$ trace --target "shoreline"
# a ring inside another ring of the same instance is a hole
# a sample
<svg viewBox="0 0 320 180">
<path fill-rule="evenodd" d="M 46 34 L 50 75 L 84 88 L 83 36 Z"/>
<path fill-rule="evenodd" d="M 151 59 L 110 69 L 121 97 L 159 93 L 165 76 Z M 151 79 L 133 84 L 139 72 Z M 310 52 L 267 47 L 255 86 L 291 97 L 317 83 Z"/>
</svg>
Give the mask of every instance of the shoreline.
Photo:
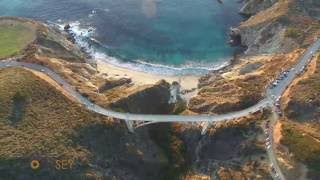
<svg viewBox="0 0 320 180">
<path fill-rule="evenodd" d="M 130 78 L 135 85 L 147 85 L 154 84 L 161 80 L 164 80 L 170 83 L 175 82 L 173 81 L 180 82 L 181 88 L 181 89 L 186 90 L 190 90 L 198 87 L 198 82 L 201 76 L 202 75 L 189 75 L 183 76 L 171 75 L 167 75 L 169 76 L 163 75 L 155 74 L 151 72 L 144 72 L 126 68 L 114 65 L 105 61 L 102 59 L 96 59 L 97 69 L 101 74 L 106 73 L 109 77 L 120 78 Z"/>
<path fill-rule="evenodd" d="M 198 89 L 199 79 L 204 76 L 212 72 L 224 70 L 232 65 L 232 61 L 229 57 L 224 59 L 229 59 L 213 66 L 210 70 L 205 66 L 199 68 L 195 67 L 195 69 L 206 69 L 207 72 L 197 73 L 184 75 L 184 74 L 179 75 L 172 73 L 165 73 L 161 74 L 150 71 L 144 71 L 139 69 L 139 66 L 136 66 L 136 68 L 124 67 L 120 65 L 117 65 L 117 59 L 113 57 L 110 57 L 106 54 L 102 52 L 96 52 L 90 45 L 87 38 L 92 40 L 90 34 L 93 33 L 94 29 L 93 27 L 89 27 L 89 29 L 80 27 L 80 22 L 75 22 L 65 25 L 54 23 L 50 24 L 58 28 L 61 32 L 65 32 L 69 35 L 71 35 L 78 47 L 80 47 L 84 53 L 87 53 L 95 61 L 96 67 L 99 73 L 103 74 L 107 74 L 109 77 L 117 79 L 124 78 L 130 78 L 133 84 L 139 86 L 149 85 L 153 85 L 162 80 L 164 80 L 169 83 L 178 82 L 181 86 L 181 90 L 186 90 L 192 92 Z M 163 71 L 168 70 L 174 72 L 175 70 L 168 68 L 163 65 L 156 65 L 143 62 L 142 65 L 148 65 L 154 68 L 159 68 L 157 71 L 162 69 Z M 108 62 L 109 59 L 112 62 Z M 188 68 L 192 70 L 192 67 Z M 178 71 L 181 69 L 176 69 Z"/>
<path fill-rule="evenodd" d="M 178 82 L 181 86 L 181 90 L 186 90 L 192 92 L 198 89 L 199 79 L 204 76 L 213 72 L 219 71 L 223 71 L 234 65 L 233 58 L 225 58 L 226 60 L 215 65 L 209 69 L 205 66 L 199 68 L 195 67 L 193 68 L 198 69 L 202 69 L 202 68 L 208 71 L 204 73 L 184 74 L 179 75 L 174 73 L 166 73 L 160 74 L 153 71 L 144 71 L 139 69 L 139 66 L 136 66 L 137 68 L 124 67 L 120 65 L 117 65 L 117 59 L 113 57 L 110 57 L 106 54 L 102 52 L 96 52 L 90 45 L 87 38 L 91 38 L 90 34 L 94 32 L 94 28 L 89 26 L 89 30 L 85 28 L 81 28 L 79 22 L 72 22 L 74 23 L 66 24 L 70 26 L 66 29 L 66 25 L 52 23 L 51 24 L 57 27 L 61 32 L 65 32 L 73 37 L 77 46 L 81 48 L 83 52 L 88 54 L 95 62 L 97 70 L 102 74 L 107 74 L 109 77 L 117 79 L 124 78 L 130 78 L 133 84 L 138 86 L 151 85 L 155 84 L 163 79 L 169 83 Z M 148 65 L 157 68 L 165 70 L 169 69 L 174 72 L 175 69 L 170 69 L 161 64 L 157 65 L 152 64 L 143 62 L 142 65 Z M 112 62 L 108 62 L 109 59 Z M 192 67 L 188 68 L 192 70 Z M 177 71 L 181 70 L 177 68 Z"/>
</svg>

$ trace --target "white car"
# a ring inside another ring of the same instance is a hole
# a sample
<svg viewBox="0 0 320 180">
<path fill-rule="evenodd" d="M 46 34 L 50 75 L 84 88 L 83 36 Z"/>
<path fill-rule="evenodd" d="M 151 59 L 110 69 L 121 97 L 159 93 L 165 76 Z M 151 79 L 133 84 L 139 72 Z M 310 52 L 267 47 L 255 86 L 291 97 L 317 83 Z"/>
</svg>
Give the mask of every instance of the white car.
<svg viewBox="0 0 320 180">
<path fill-rule="evenodd" d="M 271 147 L 271 145 L 269 145 L 268 144 L 267 149 L 270 149 Z"/>
<path fill-rule="evenodd" d="M 43 69 L 41 69 L 41 72 L 45 72 L 45 70 Z"/>
</svg>

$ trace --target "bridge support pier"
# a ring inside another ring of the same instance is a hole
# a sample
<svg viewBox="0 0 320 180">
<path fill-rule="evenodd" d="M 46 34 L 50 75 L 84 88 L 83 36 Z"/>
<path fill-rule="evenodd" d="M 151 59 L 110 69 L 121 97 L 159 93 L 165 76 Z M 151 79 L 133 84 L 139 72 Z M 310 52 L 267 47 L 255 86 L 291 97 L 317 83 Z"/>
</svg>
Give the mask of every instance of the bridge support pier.
<svg viewBox="0 0 320 180">
<path fill-rule="evenodd" d="M 128 129 L 130 133 L 133 133 L 134 132 L 133 121 L 130 121 L 129 119 L 129 115 L 127 112 L 126 116 L 126 120 L 125 121 Z"/>
<path fill-rule="evenodd" d="M 134 133 L 133 122 L 134 121 L 125 120 L 127 127 L 130 133 Z"/>
<path fill-rule="evenodd" d="M 205 135 L 208 129 L 210 123 L 207 121 L 205 122 L 204 122 L 201 133 L 201 135 Z"/>
</svg>

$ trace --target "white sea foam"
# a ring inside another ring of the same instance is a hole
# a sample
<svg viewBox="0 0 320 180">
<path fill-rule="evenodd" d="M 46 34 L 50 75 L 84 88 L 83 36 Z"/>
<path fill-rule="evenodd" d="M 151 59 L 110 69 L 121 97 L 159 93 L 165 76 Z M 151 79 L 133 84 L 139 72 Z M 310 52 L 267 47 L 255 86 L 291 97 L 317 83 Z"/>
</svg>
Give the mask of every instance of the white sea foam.
<svg viewBox="0 0 320 180">
<path fill-rule="evenodd" d="M 218 70 L 230 64 L 230 61 L 222 60 L 224 61 L 218 61 L 221 63 L 201 63 L 197 62 L 189 61 L 182 65 L 178 66 L 151 63 L 140 59 L 130 61 L 126 61 L 110 56 L 103 52 L 98 51 L 90 46 L 88 40 L 94 41 L 96 43 L 108 49 L 108 47 L 92 37 L 95 32 L 95 28 L 91 27 L 85 27 L 87 28 L 82 27 L 80 22 L 76 21 L 69 24 L 71 25 L 70 31 L 74 36 L 76 43 L 87 52 L 91 54 L 92 58 L 102 60 L 115 66 L 126 68 L 138 71 L 147 72 L 164 75 L 200 75 L 208 73 L 209 71 Z M 64 25 L 60 24 L 56 24 L 60 30 L 64 30 Z"/>
</svg>

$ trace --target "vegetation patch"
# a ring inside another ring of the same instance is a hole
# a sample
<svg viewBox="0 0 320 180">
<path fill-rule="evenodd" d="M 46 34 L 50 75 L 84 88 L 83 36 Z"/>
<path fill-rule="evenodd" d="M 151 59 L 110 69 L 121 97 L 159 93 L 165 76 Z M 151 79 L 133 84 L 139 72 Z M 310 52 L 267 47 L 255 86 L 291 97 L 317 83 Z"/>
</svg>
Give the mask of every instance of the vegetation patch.
<svg viewBox="0 0 320 180">
<path fill-rule="evenodd" d="M 23 24 L 19 22 L 4 20 L 0 20 L 0 58 L 4 58 L 19 54 L 25 47 L 35 39 L 35 32 L 30 28 Z"/>
<path fill-rule="evenodd" d="M 299 30 L 296 28 L 292 27 L 288 27 L 285 32 L 285 36 L 288 37 L 293 38 L 297 38 L 300 34 Z"/>
<path fill-rule="evenodd" d="M 302 132 L 293 126 L 289 124 L 288 124 L 284 126 L 283 125 L 281 143 L 285 145 L 289 148 L 289 151 L 294 154 L 295 159 L 306 164 L 308 166 L 309 170 L 309 176 L 313 177 L 319 177 L 320 173 L 320 145 L 319 140 L 314 139 L 314 138 L 309 135 Z"/>
<path fill-rule="evenodd" d="M 12 100 L 13 100 L 13 104 L 12 111 L 10 115 L 9 119 L 14 125 L 21 120 L 22 120 L 25 110 L 26 102 L 26 98 L 20 94 L 18 93 L 16 94 L 15 94 Z"/>
<path fill-rule="evenodd" d="M 166 179 L 180 173 L 183 167 L 183 144 L 173 133 L 169 128 L 153 131 L 161 138 L 150 138 L 148 129 L 143 128 L 136 130 L 134 134 L 129 133 L 123 122 L 117 123 L 110 118 L 106 118 L 91 112 L 70 100 L 50 85 L 27 70 L 15 68 L 0 69 L 0 168 L 0 179 L 11 179 L 15 177 L 19 179 L 43 179 L 47 178 L 58 179 L 112 179 L 113 177 L 127 179 Z M 56 159 L 72 159 L 75 164 L 71 170 L 60 171 L 56 169 Z M 41 168 L 36 172 L 30 168 L 30 162 L 33 158 L 41 161 Z M 15 109 L 22 107 L 21 112 Z"/>
<path fill-rule="evenodd" d="M 162 150 L 163 154 L 168 158 L 168 163 L 164 168 L 165 176 L 164 180 L 165 179 L 179 180 L 180 177 L 186 172 L 188 168 L 187 161 L 187 156 L 186 145 L 178 135 L 178 134 L 170 124 L 157 124 L 156 126 L 152 126 L 149 131 L 150 134 L 152 139 L 159 145 Z"/>
<path fill-rule="evenodd" d="M 286 106 L 285 112 L 287 117 L 293 120 L 303 121 L 310 120 L 315 120 L 319 119 L 320 115 L 320 90 L 319 92 L 320 86 L 320 55 L 318 55 L 317 60 L 317 66 L 314 74 L 310 75 L 307 79 L 300 80 L 297 85 L 293 87 L 292 92 L 293 92 L 287 107 Z"/>
</svg>

